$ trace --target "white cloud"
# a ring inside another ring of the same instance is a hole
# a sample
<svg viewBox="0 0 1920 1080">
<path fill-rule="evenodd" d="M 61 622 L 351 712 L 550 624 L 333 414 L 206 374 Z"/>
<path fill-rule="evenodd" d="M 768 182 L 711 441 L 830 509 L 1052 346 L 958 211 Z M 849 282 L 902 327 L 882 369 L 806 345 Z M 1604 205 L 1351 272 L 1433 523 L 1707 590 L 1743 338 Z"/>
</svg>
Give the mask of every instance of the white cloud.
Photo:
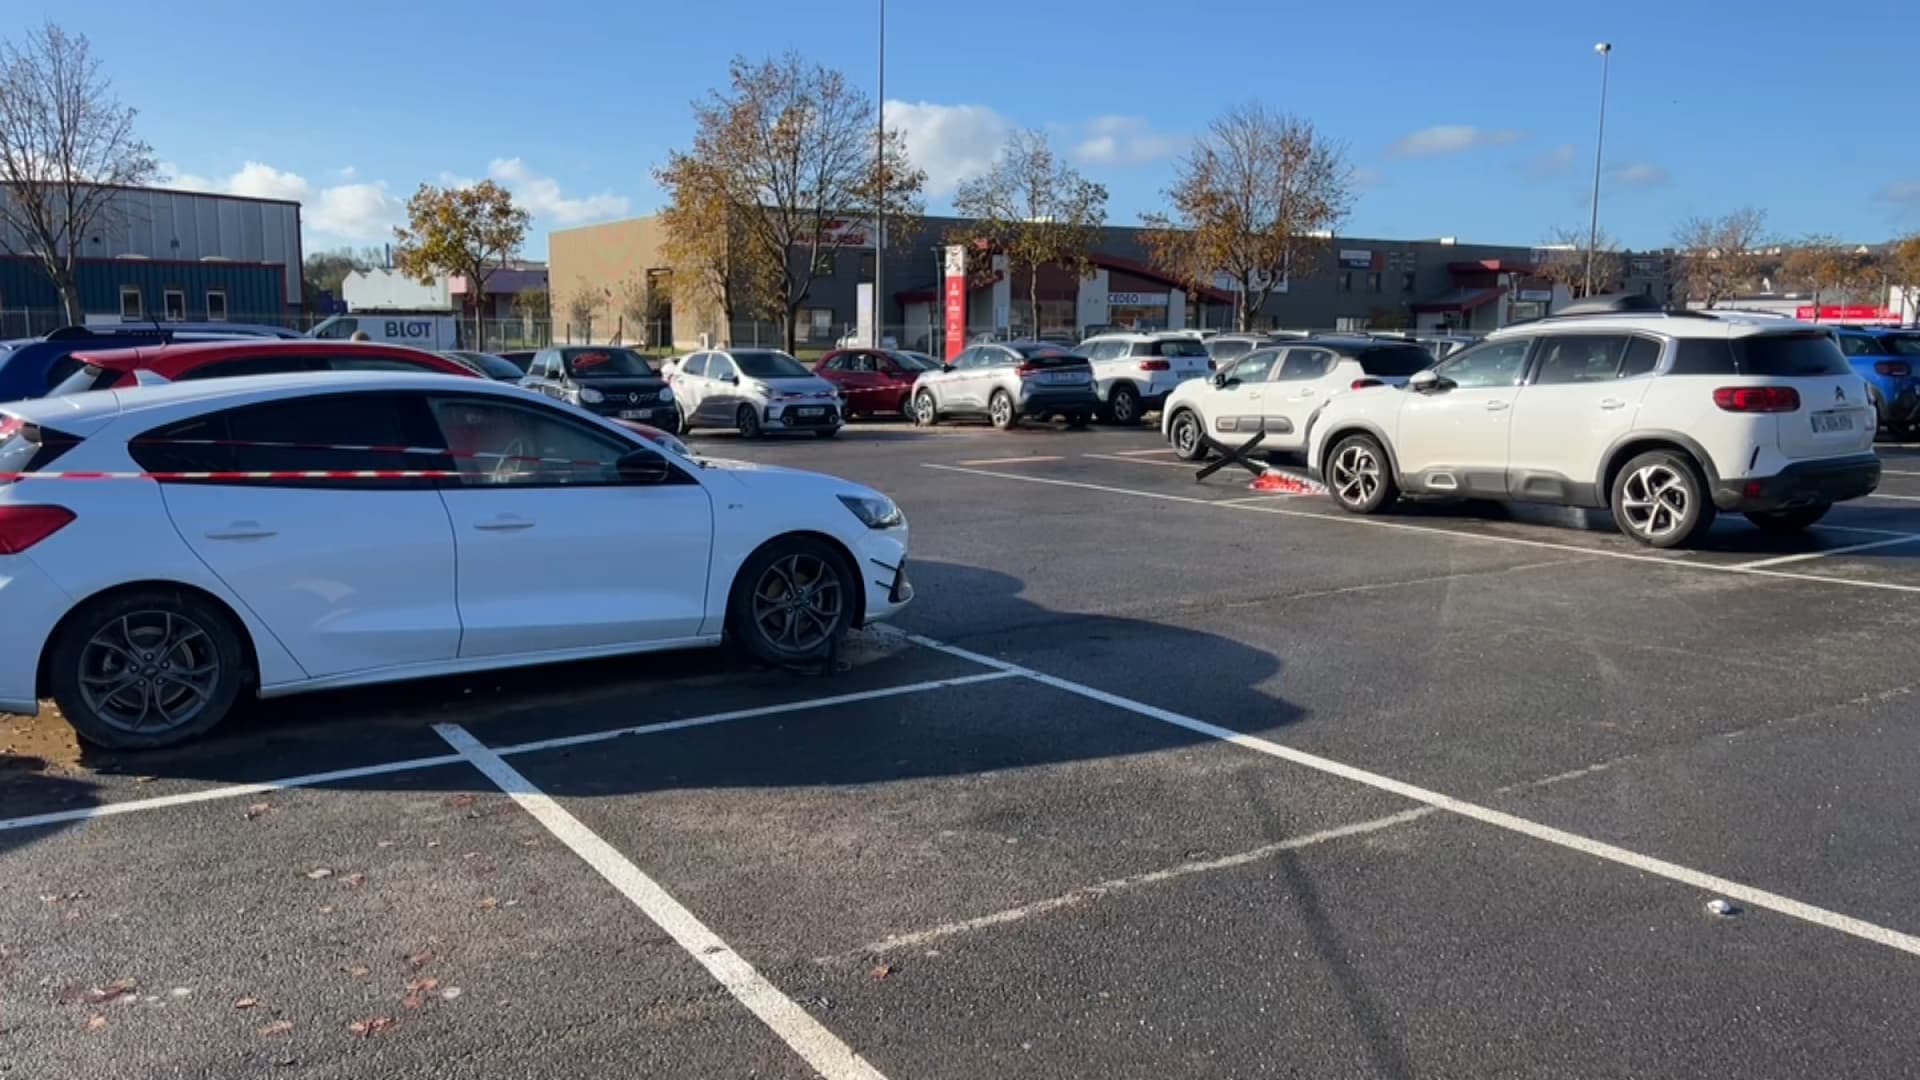
<svg viewBox="0 0 1920 1080">
<path fill-rule="evenodd" d="M 1140 164 L 1171 156 L 1180 146 L 1176 137 L 1155 131 L 1145 118 L 1125 115 L 1108 115 L 1095 118 L 1087 124 L 1087 137 L 1074 148 L 1074 157 L 1087 164 Z"/>
<path fill-rule="evenodd" d="M 926 194 L 937 197 L 952 194 L 962 181 L 984 174 L 993 165 L 1015 125 L 990 107 L 979 105 L 946 105 L 888 100 L 882 109 L 887 129 L 901 131 L 911 164 L 927 173 Z"/>
<path fill-rule="evenodd" d="M 1575 162 L 1576 148 L 1570 144 L 1561 144 L 1532 157 L 1522 164 L 1521 171 L 1527 177 L 1540 180 L 1556 178 L 1570 173 Z"/>
<path fill-rule="evenodd" d="M 333 170 L 333 174 L 336 178 L 345 180 L 354 178 L 357 171 L 355 167 L 351 165 L 347 165 Z"/>
<path fill-rule="evenodd" d="M 349 240 L 366 242 L 392 240 L 393 229 L 404 221 L 403 202 L 389 193 L 384 182 L 339 185 L 321 190 L 318 199 L 305 207 L 305 218 L 317 232 Z"/>
<path fill-rule="evenodd" d="M 1920 207 L 1920 179 L 1904 179 L 1892 181 L 1883 186 L 1874 196 L 1879 201 Z"/>
<path fill-rule="evenodd" d="M 1614 184 L 1624 187 L 1656 188 L 1667 186 L 1671 181 L 1671 176 L 1665 168 L 1652 162 L 1637 161 L 1616 165 L 1609 172 L 1609 176 Z"/>
<path fill-rule="evenodd" d="M 626 197 L 604 192 L 580 198 L 570 198 L 562 195 L 559 183 L 552 178 L 539 175 L 528 168 L 521 158 L 495 159 L 488 164 L 488 176 L 511 190 L 517 203 L 535 216 L 562 225 L 573 225 L 595 220 L 621 216 L 628 212 L 629 202 Z"/>
<path fill-rule="evenodd" d="M 1435 125 L 1412 132 L 1396 140 L 1389 149 L 1392 154 L 1403 157 L 1454 154 L 1482 147 L 1508 145 L 1523 139 L 1524 133 L 1511 129 L 1484 129 L 1469 125 Z"/>
<path fill-rule="evenodd" d="M 366 242 L 389 239 L 392 228 L 403 219 L 403 203 L 388 193 L 385 182 L 341 184 L 317 189 L 301 175 L 250 159 L 237 171 L 222 179 L 181 172 L 172 162 L 161 162 L 158 167 L 160 182 L 165 186 L 195 191 L 297 201 L 303 204 L 303 220 L 317 233 L 338 240 Z M 356 172 L 351 165 L 334 171 L 335 176 L 350 177 Z"/>
</svg>

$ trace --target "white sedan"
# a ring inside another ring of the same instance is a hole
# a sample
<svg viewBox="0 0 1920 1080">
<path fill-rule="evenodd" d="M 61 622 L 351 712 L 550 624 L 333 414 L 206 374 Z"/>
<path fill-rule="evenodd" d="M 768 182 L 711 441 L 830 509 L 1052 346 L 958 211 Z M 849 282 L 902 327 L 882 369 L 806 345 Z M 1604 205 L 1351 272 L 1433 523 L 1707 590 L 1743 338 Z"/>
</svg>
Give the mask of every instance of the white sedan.
<svg viewBox="0 0 1920 1080">
<path fill-rule="evenodd" d="M 905 573 L 908 525 L 884 494 L 830 476 L 759 466 L 693 461 L 605 419 L 484 380 L 415 374 L 327 372 L 152 386 L 18 402 L 0 412 L 0 603 L 8 624 L 0 645 L 0 710 L 31 713 L 50 695 L 85 740 L 114 749 L 169 745 L 212 728 L 246 691 L 266 696 L 487 669 L 720 643 L 725 638 L 773 665 L 809 664 L 830 655 L 843 631 L 895 613 L 912 595 Z"/>
<path fill-rule="evenodd" d="M 1208 454 L 1207 440 L 1241 443 L 1264 430 L 1263 450 L 1304 450 L 1313 418 L 1328 401 L 1350 391 L 1383 386 L 1404 386 L 1409 376 L 1433 364 L 1432 355 L 1418 345 L 1360 337 L 1325 336 L 1256 349 L 1208 379 L 1188 379 L 1172 392 L 1162 410 L 1162 430 L 1176 454 L 1184 460 L 1199 460 Z"/>
</svg>

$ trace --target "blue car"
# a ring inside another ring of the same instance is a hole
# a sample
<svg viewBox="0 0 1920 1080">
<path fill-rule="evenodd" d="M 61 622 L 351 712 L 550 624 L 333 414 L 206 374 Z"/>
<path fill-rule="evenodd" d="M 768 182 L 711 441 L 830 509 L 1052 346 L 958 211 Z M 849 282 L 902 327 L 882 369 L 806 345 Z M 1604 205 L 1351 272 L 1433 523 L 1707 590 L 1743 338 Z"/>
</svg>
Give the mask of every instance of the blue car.
<svg viewBox="0 0 1920 1080">
<path fill-rule="evenodd" d="M 1869 394 L 1877 409 L 1880 429 L 1893 437 L 1906 438 L 1920 431 L 1920 329 L 1834 327 L 1833 331 L 1852 368 L 1867 381 Z"/>
<path fill-rule="evenodd" d="M 42 337 L 0 341 L 0 402 L 39 398 L 66 379 L 82 365 L 72 358 L 76 353 L 160 345 L 176 342 L 262 337 L 301 338 L 297 332 L 273 327 L 226 323 L 136 323 L 110 326 L 68 326 Z"/>
</svg>

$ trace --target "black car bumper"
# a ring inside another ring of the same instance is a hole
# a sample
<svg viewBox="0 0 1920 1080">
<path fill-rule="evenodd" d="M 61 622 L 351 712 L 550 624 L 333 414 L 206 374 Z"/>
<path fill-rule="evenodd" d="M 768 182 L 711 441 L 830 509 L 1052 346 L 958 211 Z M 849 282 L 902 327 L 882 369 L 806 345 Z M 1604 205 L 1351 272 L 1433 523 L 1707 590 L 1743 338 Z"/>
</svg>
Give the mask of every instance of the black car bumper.
<svg viewBox="0 0 1920 1080">
<path fill-rule="evenodd" d="M 1096 391 L 1089 385 L 1076 387 L 1029 387 L 1022 390 L 1018 404 L 1020 414 L 1030 416 L 1042 416 L 1063 413 L 1094 413 L 1100 404 Z"/>
<path fill-rule="evenodd" d="M 1757 512 L 1839 502 L 1868 495 L 1876 489 L 1881 475 L 1881 464 L 1877 455 L 1870 452 L 1840 458 L 1792 464 L 1773 476 L 1722 480 L 1715 485 L 1713 495 L 1715 506 L 1724 511 Z"/>
<path fill-rule="evenodd" d="M 629 402 L 623 398 L 616 400 L 610 397 L 607 401 L 597 403 L 575 402 L 577 406 L 597 415 L 611 419 L 627 420 L 648 425 L 672 433 L 677 433 L 681 421 L 677 406 L 671 402 L 663 403 L 653 400 L 638 402 Z"/>
</svg>

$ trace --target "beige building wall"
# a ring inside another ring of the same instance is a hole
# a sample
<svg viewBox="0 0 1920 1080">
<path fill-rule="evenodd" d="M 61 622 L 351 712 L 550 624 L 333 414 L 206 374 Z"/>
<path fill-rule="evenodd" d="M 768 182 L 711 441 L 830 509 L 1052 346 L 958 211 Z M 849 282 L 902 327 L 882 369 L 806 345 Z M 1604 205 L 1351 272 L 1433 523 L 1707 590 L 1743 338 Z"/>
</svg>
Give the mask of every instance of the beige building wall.
<svg viewBox="0 0 1920 1080">
<path fill-rule="evenodd" d="M 582 341 L 587 328 L 569 325 L 574 297 L 585 294 L 591 307 L 591 343 L 612 343 L 622 329 L 621 308 L 627 281 L 646 281 L 647 271 L 667 269 L 669 265 L 664 255 L 665 229 L 659 216 L 647 216 L 549 233 L 549 275 L 555 342 Z M 702 333 L 708 334 L 712 343 L 724 341 L 725 330 L 717 316 L 708 316 L 698 303 L 676 296 L 672 298 L 674 347 L 697 348 Z M 629 328 L 625 336 L 628 341 L 639 341 L 638 331 Z"/>
</svg>

